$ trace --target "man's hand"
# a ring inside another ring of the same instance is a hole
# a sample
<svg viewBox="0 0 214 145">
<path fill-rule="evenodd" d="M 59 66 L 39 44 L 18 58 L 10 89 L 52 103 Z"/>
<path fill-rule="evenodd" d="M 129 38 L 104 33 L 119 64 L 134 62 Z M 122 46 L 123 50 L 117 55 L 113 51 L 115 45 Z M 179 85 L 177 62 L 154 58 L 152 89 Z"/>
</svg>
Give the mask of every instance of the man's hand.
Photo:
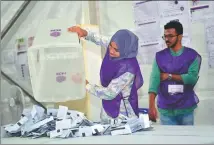
<svg viewBox="0 0 214 145">
<path fill-rule="evenodd" d="M 88 35 L 86 30 L 83 29 L 77 26 L 75 26 L 68 28 L 68 31 L 71 32 L 76 32 L 77 33 L 79 38 L 84 37 Z"/>
<path fill-rule="evenodd" d="M 156 120 L 158 116 L 157 110 L 155 106 L 155 100 L 156 94 L 152 92 L 150 92 L 149 95 L 149 119 L 154 122 L 156 122 Z"/>
<path fill-rule="evenodd" d="M 157 120 L 158 115 L 157 110 L 155 106 L 151 107 L 149 107 L 149 119 L 154 122 L 158 121 Z"/>
<path fill-rule="evenodd" d="M 164 80 L 168 79 L 169 74 L 167 73 L 161 73 L 160 76 L 161 81 L 165 81 Z"/>
<path fill-rule="evenodd" d="M 180 82 L 183 81 L 181 75 L 172 74 L 172 79 L 171 77 L 172 80 Z M 167 79 L 168 79 L 169 75 L 168 73 L 161 73 L 160 76 L 161 81 L 163 81 Z"/>
</svg>

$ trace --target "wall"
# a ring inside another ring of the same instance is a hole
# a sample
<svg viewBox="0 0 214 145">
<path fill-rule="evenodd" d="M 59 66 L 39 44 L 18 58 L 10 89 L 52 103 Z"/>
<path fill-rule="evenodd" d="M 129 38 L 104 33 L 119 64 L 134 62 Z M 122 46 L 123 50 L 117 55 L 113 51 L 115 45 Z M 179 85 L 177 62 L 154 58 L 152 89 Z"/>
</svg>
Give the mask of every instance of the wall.
<svg viewBox="0 0 214 145">
<path fill-rule="evenodd" d="M 200 78 L 195 88 L 200 100 L 199 106 L 195 113 L 196 114 L 195 119 L 197 124 L 214 124 L 214 114 L 210 114 L 214 108 L 214 69 L 210 69 L 208 66 L 208 62 L 206 44 L 204 24 L 204 20 L 198 21 L 191 24 L 190 30 L 192 39 L 192 47 L 196 50 L 201 54 L 203 59 L 200 74 Z M 100 24 L 101 34 L 109 36 L 119 29 L 126 28 L 134 31 L 134 19 L 133 15 L 132 2 L 130 1 L 122 2 L 124 1 L 100 1 L 96 3 L 98 3 L 99 9 L 99 18 Z M 141 99 L 139 103 L 140 107 L 148 107 L 148 93 L 147 95 L 149 84 L 149 79 L 151 71 L 151 65 L 147 65 L 143 64 L 141 68 L 145 81 L 145 83 L 141 90 Z M 209 3 L 214 3 L 210 1 L 206 1 Z M 203 3 L 207 4 L 204 0 Z"/>
</svg>

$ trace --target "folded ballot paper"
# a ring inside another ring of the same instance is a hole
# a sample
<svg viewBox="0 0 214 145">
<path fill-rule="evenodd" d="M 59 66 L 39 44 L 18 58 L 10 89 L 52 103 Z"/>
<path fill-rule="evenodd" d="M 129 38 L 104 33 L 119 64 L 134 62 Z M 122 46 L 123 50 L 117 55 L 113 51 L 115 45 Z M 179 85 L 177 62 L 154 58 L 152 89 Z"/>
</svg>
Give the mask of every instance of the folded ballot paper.
<svg viewBox="0 0 214 145">
<path fill-rule="evenodd" d="M 15 137 L 13 136 L 20 137 L 30 137 L 34 139 L 39 137 L 60 138 L 88 137 L 88 136 L 111 135 L 118 135 L 131 134 L 135 132 L 145 130 L 143 129 L 150 130 L 151 128 L 148 118 L 145 114 L 140 114 L 139 118 L 135 118 L 129 119 L 124 116 L 118 118 L 120 119 L 112 119 L 110 124 L 104 124 L 97 122 L 93 122 L 87 119 L 83 113 L 74 110 L 70 110 L 65 106 L 59 106 L 59 109 L 47 109 L 47 112 L 42 108 L 40 106 L 34 105 L 31 110 L 29 109 L 25 109 L 22 114 L 20 120 L 16 123 L 3 126 L 4 136 Z"/>
</svg>

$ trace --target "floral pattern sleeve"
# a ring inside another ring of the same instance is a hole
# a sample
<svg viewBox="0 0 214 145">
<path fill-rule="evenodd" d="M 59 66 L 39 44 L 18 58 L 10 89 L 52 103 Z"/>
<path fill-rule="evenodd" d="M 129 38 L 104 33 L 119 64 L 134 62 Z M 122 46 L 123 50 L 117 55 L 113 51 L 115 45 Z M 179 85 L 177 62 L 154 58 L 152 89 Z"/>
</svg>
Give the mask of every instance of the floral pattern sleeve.
<svg viewBox="0 0 214 145">
<path fill-rule="evenodd" d="M 134 74 L 127 72 L 125 73 L 119 77 L 111 81 L 109 85 L 107 86 L 109 87 L 105 87 L 89 84 L 87 84 L 86 88 L 89 93 L 93 94 L 93 95 L 105 100 L 111 100 L 115 98 L 126 86 L 129 86 L 133 84 L 134 76 Z"/>
</svg>

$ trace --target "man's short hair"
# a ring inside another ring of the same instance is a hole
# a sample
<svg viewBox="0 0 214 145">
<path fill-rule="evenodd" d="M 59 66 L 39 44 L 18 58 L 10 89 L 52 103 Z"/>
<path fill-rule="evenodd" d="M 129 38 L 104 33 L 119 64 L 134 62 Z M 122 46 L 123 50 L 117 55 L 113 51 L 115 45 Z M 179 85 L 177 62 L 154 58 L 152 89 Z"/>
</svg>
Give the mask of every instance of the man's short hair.
<svg viewBox="0 0 214 145">
<path fill-rule="evenodd" d="M 174 28 L 176 31 L 178 35 L 183 34 L 183 28 L 182 24 L 178 21 L 176 20 L 174 20 L 169 22 L 165 25 L 164 26 L 165 31 L 167 29 L 169 29 Z"/>
</svg>

